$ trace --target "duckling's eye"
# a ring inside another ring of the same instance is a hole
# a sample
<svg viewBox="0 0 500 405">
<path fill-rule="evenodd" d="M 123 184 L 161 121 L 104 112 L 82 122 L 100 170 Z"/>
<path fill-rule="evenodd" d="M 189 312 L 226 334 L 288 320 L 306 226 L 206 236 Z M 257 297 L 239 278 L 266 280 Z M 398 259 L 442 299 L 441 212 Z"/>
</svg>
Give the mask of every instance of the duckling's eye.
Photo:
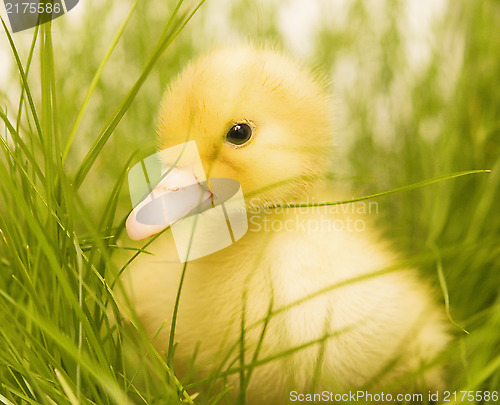
<svg viewBox="0 0 500 405">
<path fill-rule="evenodd" d="M 235 125 L 227 132 L 226 137 L 227 142 L 231 143 L 231 144 L 239 146 L 244 144 L 248 142 L 252 135 L 252 129 L 249 125 L 244 123 L 240 123 Z"/>
</svg>

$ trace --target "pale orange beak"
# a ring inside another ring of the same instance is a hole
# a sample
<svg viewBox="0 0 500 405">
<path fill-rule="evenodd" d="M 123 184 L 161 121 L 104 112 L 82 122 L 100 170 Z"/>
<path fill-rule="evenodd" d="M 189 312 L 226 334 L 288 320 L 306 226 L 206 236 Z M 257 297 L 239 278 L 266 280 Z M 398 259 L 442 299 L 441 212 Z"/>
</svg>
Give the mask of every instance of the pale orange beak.
<svg viewBox="0 0 500 405">
<path fill-rule="evenodd" d="M 136 206 L 127 219 L 126 224 L 126 229 L 129 236 L 132 240 L 140 240 L 155 235 L 190 213 L 206 206 L 210 206 L 212 201 L 212 194 L 205 185 L 199 182 L 195 174 L 193 166 L 181 168 L 175 167 L 164 170 L 165 176 L 137 206 Z"/>
</svg>

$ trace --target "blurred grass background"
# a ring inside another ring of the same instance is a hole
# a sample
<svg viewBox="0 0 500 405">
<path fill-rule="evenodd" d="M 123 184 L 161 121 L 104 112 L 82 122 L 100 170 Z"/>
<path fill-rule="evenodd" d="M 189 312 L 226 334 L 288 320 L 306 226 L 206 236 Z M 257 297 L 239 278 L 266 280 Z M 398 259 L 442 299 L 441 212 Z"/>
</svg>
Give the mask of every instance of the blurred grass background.
<svg viewBox="0 0 500 405">
<path fill-rule="evenodd" d="M 77 191 L 71 184 L 90 148 L 142 72 L 177 3 L 154 0 L 138 3 L 98 81 L 65 162 L 61 158 L 90 84 L 114 37 L 132 7 L 133 1 L 82 2 L 69 14 L 40 29 L 27 79 L 41 123 L 39 136 L 25 96 L 21 115 L 18 106 L 23 87 L 6 34 L 0 36 L 0 133 L 4 142 L 0 146 L 0 385 L 0 404 L 125 403 L 127 395 L 143 403 L 174 403 L 179 386 L 173 378 L 161 388 L 135 386 L 123 366 L 120 331 L 106 321 L 105 303 L 111 302 L 109 288 L 117 274 L 108 258 L 115 249 L 116 228 L 131 208 L 123 175 L 127 160 L 137 151 L 154 145 L 159 102 L 165 87 L 189 60 L 219 45 L 240 41 L 271 42 L 331 78 L 337 122 L 337 153 L 332 158 L 332 171 L 337 178 L 356 185 L 360 195 L 387 190 L 433 177 L 469 169 L 491 169 L 492 173 L 470 176 L 379 199 L 379 220 L 388 237 L 406 256 L 422 258 L 420 269 L 438 287 L 440 274 L 445 282 L 452 318 L 470 334 L 450 324 L 456 338 L 443 360 L 449 373 L 449 389 L 499 390 L 500 386 L 500 165 L 500 3 L 495 0 L 453 2 L 444 0 L 310 1 L 206 1 L 160 57 Z M 28 61 L 34 30 L 12 35 L 24 67 Z M 185 1 L 173 25 L 186 18 L 198 3 Z M 7 120 L 15 128 L 19 117 L 19 139 L 8 128 Z M 115 184 L 124 185 L 115 198 L 111 191 Z M 211 398 L 200 398 L 194 402 L 207 403 Z M 29 159 L 21 144 L 33 153 Z"/>
</svg>

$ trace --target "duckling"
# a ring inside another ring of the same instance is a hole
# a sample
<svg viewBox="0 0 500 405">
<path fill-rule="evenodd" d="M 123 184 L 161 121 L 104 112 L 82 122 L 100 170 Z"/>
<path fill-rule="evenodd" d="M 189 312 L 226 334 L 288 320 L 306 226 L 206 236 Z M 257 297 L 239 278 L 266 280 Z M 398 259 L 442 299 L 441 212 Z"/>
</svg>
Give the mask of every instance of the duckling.
<svg viewBox="0 0 500 405">
<path fill-rule="evenodd" d="M 159 114 L 158 143 L 161 150 L 194 140 L 207 178 L 230 178 L 238 181 L 243 191 L 248 218 L 248 232 L 223 250 L 187 262 L 176 319 L 174 362 L 178 373 L 186 373 L 195 352 L 195 369 L 201 376 L 232 367 L 246 373 L 245 387 L 240 387 L 240 371 L 225 373 L 226 383 L 238 397 L 244 390 L 246 403 L 277 404 L 289 402 L 292 394 L 326 391 L 340 392 L 362 387 L 382 388 L 408 373 L 420 371 L 421 388 L 441 386 L 441 369 L 429 365 L 449 341 L 444 315 L 432 297 L 431 289 L 419 279 L 414 269 L 380 272 L 398 263 L 398 257 L 378 235 L 363 213 L 329 207 L 285 208 L 292 203 L 335 201 L 345 197 L 325 180 L 332 154 L 334 127 L 331 111 L 331 99 L 320 79 L 285 55 L 272 49 L 245 45 L 214 51 L 187 66 L 166 91 Z M 127 275 L 128 295 L 143 326 L 160 352 L 165 353 L 169 345 L 170 325 L 184 265 L 179 261 L 173 236 L 168 230 L 147 248 L 153 255 L 140 255 L 130 266 Z M 146 238 L 160 231 L 158 227 L 140 229 L 140 224 L 131 217 L 127 228 L 133 239 Z M 257 363 L 250 373 L 245 365 Z"/>
</svg>

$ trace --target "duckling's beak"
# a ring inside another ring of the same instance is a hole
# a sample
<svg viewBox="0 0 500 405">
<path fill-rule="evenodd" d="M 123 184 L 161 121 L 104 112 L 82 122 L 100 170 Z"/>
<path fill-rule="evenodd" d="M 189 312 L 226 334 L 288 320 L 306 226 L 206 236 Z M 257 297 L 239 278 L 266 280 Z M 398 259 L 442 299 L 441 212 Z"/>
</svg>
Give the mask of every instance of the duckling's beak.
<svg viewBox="0 0 500 405">
<path fill-rule="evenodd" d="M 160 232 L 178 220 L 195 211 L 201 210 L 211 206 L 212 200 L 212 194 L 208 188 L 197 179 L 193 166 L 183 167 L 185 168 L 170 167 L 165 169 L 161 180 L 140 203 L 136 206 L 127 219 L 126 224 L 127 233 L 132 240 L 140 240 L 154 235 Z"/>
</svg>

